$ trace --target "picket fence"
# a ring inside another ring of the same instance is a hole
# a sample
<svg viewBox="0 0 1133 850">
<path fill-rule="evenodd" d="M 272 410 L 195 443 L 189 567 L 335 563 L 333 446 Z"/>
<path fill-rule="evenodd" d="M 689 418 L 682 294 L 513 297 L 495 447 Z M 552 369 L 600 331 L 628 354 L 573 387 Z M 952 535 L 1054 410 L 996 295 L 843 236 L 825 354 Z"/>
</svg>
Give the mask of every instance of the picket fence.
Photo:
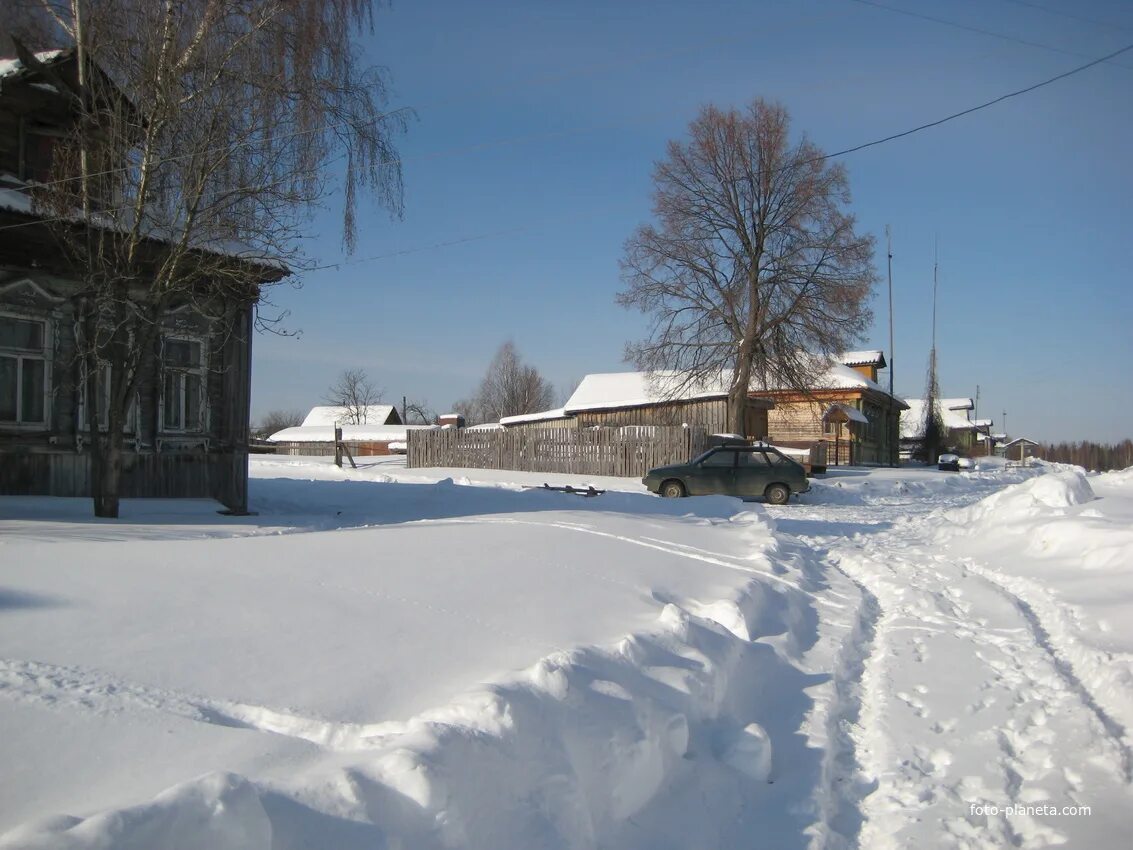
<svg viewBox="0 0 1133 850">
<path fill-rule="evenodd" d="M 488 469 L 562 473 L 595 476 L 640 477 L 653 467 L 684 462 L 707 449 L 707 429 L 676 426 L 650 426 L 631 429 L 521 428 L 493 431 L 458 429 L 409 431 L 408 437 L 407 467 L 467 467 Z"/>
</svg>

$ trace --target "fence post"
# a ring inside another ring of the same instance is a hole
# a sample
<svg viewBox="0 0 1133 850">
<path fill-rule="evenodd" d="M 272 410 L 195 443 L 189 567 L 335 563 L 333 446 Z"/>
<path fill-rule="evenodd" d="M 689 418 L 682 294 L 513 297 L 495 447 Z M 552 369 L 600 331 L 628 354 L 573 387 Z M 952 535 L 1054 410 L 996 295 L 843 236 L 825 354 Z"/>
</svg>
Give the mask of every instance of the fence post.
<svg viewBox="0 0 1133 850">
<path fill-rule="evenodd" d="M 336 424 L 334 428 L 334 438 L 335 442 L 334 453 L 334 462 L 337 467 L 341 468 L 343 464 L 342 461 L 342 428 Z"/>
</svg>

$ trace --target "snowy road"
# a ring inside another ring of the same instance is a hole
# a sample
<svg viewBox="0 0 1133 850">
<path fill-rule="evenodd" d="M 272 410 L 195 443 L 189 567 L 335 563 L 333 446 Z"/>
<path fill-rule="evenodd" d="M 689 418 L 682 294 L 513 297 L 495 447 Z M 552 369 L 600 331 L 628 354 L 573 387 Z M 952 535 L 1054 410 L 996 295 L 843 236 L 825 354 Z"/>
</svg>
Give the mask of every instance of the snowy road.
<svg viewBox="0 0 1133 850">
<path fill-rule="evenodd" d="M 260 459 L 253 470 L 257 518 L 218 521 L 211 505 L 136 505 L 133 520 L 111 524 L 86 521 L 62 500 L 0 500 L 0 847 L 13 848 L 429 848 L 655 850 L 661 848 L 1125 847 L 1133 802 L 1133 472 L 1093 476 L 1050 468 L 951 475 L 929 470 L 839 470 L 791 505 L 771 509 L 718 497 L 668 501 L 643 494 L 637 481 L 595 481 L 611 491 L 593 500 L 521 489 L 537 481 L 520 473 L 406 470 L 386 461 L 354 473 L 303 461 Z"/>
<path fill-rule="evenodd" d="M 953 521 L 972 517 L 954 513 L 988 494 L 979 486 L 930 499 L 880 498 L 867 504 L 825 505 L 780 512 L 779 531 L 793 533 L 823 561 L 855 582 L 863 594 L 856 630 L 862 651 L 841 711 L 855 721 L 841 742 L 844 763 L 855 763 L 856 781 L 839 784 L 841 819 L 827 844 L 875 848 L 929 846 L 968 847 L 1116 846 L 1130 823 L 1131 741 L 1125 725 L 1108 703 L 1112 695 L 1127 701 L 1130 692 L 1113 694 L 1074 665 L 1073 636 L 1063 625 L 1075 610 L 1032 584 L 1032 591 L 1042 594 L 1052 622 L 1010 587 L 1014 582 L 981 545 L 965 545 Z M 1130 657 L 1107 658 L 1128 671 Z M 1125 566 L 1133 566 L 1133 552 L 1126 550 Z M 1006 533 L 990 522 L 989 534 Z"/>
</svg>

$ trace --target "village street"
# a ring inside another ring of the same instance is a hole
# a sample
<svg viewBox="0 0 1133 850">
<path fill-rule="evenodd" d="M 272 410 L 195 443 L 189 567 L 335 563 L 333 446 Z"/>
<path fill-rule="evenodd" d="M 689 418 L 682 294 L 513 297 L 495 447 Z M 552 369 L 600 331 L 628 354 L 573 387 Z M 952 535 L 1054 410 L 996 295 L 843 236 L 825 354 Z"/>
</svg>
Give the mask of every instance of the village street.
<svg viewBox="0 0 1133 850">
<path fill-rule="evenodd" d="M 0 716 L 5 724 L 2 847 L 144 847 L 154 834 L 176 834 L 184 847 L 389 847 L 561 848 L 1112 846 L 1122 832 L 1130 800 L 1131 634 L 1114 612 L 1129 600 L 1131 483 L 1127 472 L 1090 477 L 1049 467 L 951 474 L 928 470 L 837 470 L 789 506 L 765 507 L 720 496 L 664 501 L 627 479 L 594 480 L 609 492 L 593 499 L 523 489 L 531 474 L 468 470 L 408 470 L 389 460 L 342 472 L 320 459 L 264 458 L 253 463 L 253 494 L 261 515 L 223 524 L 205 503 L 134 503 L 132 519 L 113 525 L 73 521 L 63 500 L 6 499 L 0 550 Z"/>
</svg>

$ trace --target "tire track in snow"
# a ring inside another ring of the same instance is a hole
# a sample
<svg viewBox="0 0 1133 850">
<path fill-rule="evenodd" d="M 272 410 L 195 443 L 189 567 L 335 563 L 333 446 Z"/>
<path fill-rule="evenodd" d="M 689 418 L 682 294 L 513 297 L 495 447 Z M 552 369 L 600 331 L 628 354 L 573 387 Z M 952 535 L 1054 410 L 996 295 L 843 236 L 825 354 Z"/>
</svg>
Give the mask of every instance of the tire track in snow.
<svg viewBox="0 0 1133 850">
<path fill-rule="evenodd" d="M 817 850 L 840 850 L 856 846 L 863 822 L 861 802 L 876 789 L 876 783 L 864 777 L 855 731 L 863 721 L 864 695 L 869 693 L 867 664 L 875 655 L 874 648 L 878 627 L 884 613 L 876 596 L 862 583 L 840 568 L 828 549 L 812 539 L 801 540 L 826 568 L 836 570 L 859 591 L 860 599 L 855 616 L 836 658 L 832 674 L 832 697 L 825 710 L 826 750 L 824 755 L 821 786 L 818 790 L 819 828 L 811 846 Z"/>
<path fill-rule="evenodd" d="M 208 724 L 270 733 L 303 740 L 327 750 L 348 751 L 372 749 L 381 746 L 384 740 L 403 731 L 404 724 L 395 722 L 364 724 L 327 721 L 255 704 L 212 699 L 132 682 L 104 671 L 56 665 L 35 661 L 0 659 L 0 697 L 50 708 L 79 710 L 99 714 L 117 714 L 133 711 L 150 711 Z"/>
<path fill-rule="evenodd" d="M 699 561 L 754 576 L 760 579 L 787 587 L 807 597 L 818 605 L 838 609 L 844 607 L 784 577 L 740 563 L 727 556 L 648 537 L 637 538 L 603 531 L 584 525 L 564 522 L 548 521 L 541 522 L 529 520 L 476 518 L 467 520 L 455 519 L 416 521 L 414 525 L 477 524 L 511 524 L 560 529 L 614 540 L 662 552 L 671 555 Z"/>
<path fill-rule="evenodd" d="M 874 597 L 880 609 L 870 655 L 863 660 L 861 711 L 851 736 L 856 742 L 855 756 L 864 773 L 877 779 L 876 793 L 859 797 L 862 828 L 856 839 L 862 847 L 909 847 L 927 823 L 937 823 L 945 844 L 959 847 L 1026 846 L 1065 842 L 1067 822 L 1056 825 L 1026 815 L 991 817 L 977 823 L 965 816 L 968 806 L 1006 801 L 1018 806 L 1046 799 L 1088 800 L 1107 793 L 1107 780 L 1129 785 L 1130 752 L 1124 729 L 1073 671 L 1030 602 L 997 583 L 993 573 L 968 561 L 936 554 L 927 521 L 905 523 L 901 529 L 843 541 L 826 536 L 806 540 L 817 550 L 825 542 L 832 563 Z M 968 711 L 952 717 L 945 712 L 967 693 Z M 985 747 L 986 739 L 995 755 L 981 763 L 973 760 Z M 841 795 L 842 814 L 853 811 L 854 796 Z M 1057 756 L 1068 751 L 1082 754 L 1068 763 Z M 945 650 L 940 659 L 930 661 L 929 648 Z M 966 669 L 957 679 L 952 669 L 958 659 Z M 901 638 L 899 632 L 927 635 Z"/>
<path fill-rule="evenodd" d="M 967 558 L 965 565 L 967 570 L 981 579 L 989 587 L 1000 594 L 1018 610 L 1035 644 L 1047 653 L 1052 666 L 1067 686 L 1095 716 L 1098 723 L 1108 738 L 1121 764 L 1124 781 L 1128 784 L 1133 784 L 1133 753 L 1126 728 L 1103 707 L 1099 700 L 1076 673 L 1072 662 L 1055 644 L 1049 631 L 1032 605 L 1022 596 L 1014 592 L 993 571 L 986 569 Z"/>
</svg>

